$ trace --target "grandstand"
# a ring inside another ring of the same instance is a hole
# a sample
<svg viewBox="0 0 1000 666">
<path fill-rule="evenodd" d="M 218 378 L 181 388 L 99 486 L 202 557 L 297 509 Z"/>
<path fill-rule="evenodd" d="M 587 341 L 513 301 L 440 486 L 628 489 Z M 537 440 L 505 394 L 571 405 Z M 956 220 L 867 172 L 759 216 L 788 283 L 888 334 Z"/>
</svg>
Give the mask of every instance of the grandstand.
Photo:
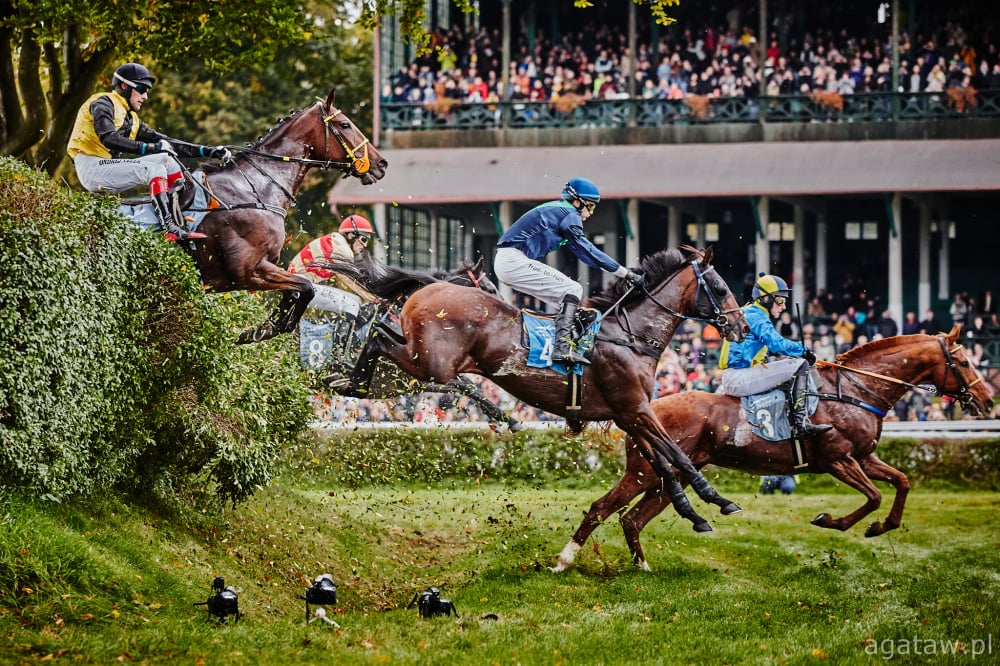
<svg viewBox="0 0 1000 666">
<path fill-rule="evenodd" d="M 427 1 L 437 50 L 423 57 L 395 38 L 391 24 L 382 31 L 374 89 L 380 91 L 374 137 L 390 163 L 388 177 L 373 189 L 342 180 L 330 194 L 333 205 L 370 207 L 389 262 L 412 267 L 446 267 L 481 253 L 491 264 L 497 236 L 532 205 L 555 197 L 568 177 L 585 176 L 597 182 L 605 198 L 586 228 L 597 245 L 626 264 L 669 244 L 715 245 L 717 267 L 736 292 L 759 270 L 786 275 L 802 308 L 815 295 L 829 295 L 841 313 L 848 304 L 902 321 L 904 313 L 934 311 L 943 329 L 950 326 L 949 307 L 956 293 L 1000 293 L 994 257 L 1000 236 L 995 216 L 1000 204 L 1000 65 L 992 4 L 976 0 L 945 8 L 895 0 L 879 24 L 878 3 L 852 0 L 829 6 L 782 2 L 717 5 L 685 1 L 671 12 L 679 22 L 665 29 L 628 3 L 603 2 L 587 10 L 533 0 L 481 1 L 479 15 L 454 14 L 449 1 Z M 594 290 L 608 277 L 581 264 L 558 266 Z M 1000 360 L 1000 349 L 985 331 L 986 356 Z"/>
</svg>

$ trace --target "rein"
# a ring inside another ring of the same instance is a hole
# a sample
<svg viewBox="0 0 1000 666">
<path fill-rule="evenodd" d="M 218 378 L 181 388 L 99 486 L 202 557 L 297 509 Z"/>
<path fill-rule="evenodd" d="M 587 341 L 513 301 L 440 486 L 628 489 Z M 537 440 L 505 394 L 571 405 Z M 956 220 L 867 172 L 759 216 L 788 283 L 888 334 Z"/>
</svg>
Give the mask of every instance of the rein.
<svg viewBox="0 0 1000 666">
<path fill-rule="evenodd" d="M 950 368 L 961 388 L 957 394 L 946 392 L 933 385 L 920 385 L 911 383 L 901 379 L 832 362 L 821 360 L 816 361 L 816 366 L 836 368 L 838 378 L 838 391 L 837 395 L 825 394 L 816 394 L 822 399 L 834 399 L 859 405 L 871 411 L 875 411 L 871 406 L 842 395 L 839 388 L 839 378 L 842 372 L 855 373 L 902 386 L 952 398 L 964 405 L 969 404 L 974 398 L 970 390 L 974 386 L 983 380 L 981 376 L 971 383 L 966 382 L 953 359 L 953 353 L 961 349 L 963 345 L 957 344 L 949 349 L 943 337 L 939 336 L 938 340 L 945 358 L 945 366 L 942 386 L 947 378 L 947 373 Z M 862 384 L 851 381 L 855 385 L 877 396 L 872 390 Z M 879 395 L 883 402 L 888 402 Z M 883 411 L 880 415 L 885 416 Z"/>
<path fill-rule="evenodd" d="M 328 154 L 331 134 L 344 152 L 345 161 L 325 160 L 274 154 L 248 147 L 234 146 L 225 146 L 233 152 L 255 156 L 271 160 L 297 164 L 324 169 L 336 169 L 342 172 L 345 177 L 352 175 L 359 176 L 368 172 L 371 166 L 368 153 L 369 140 L 366 136 L 357 146 L 351 147 L 343 133 L 331 121 L 346 114 L 334 107 L 329 114 L 322 117 L 324 129 L 324 154 Z M 228 204 L 215 198 L 225 210 L 252 209 L 266 210 L 282 216 L 287 213 L 287 208 L 265 203 L 251 180 L 243 170 L 236 164 L 236 170 L 246 181 L 257 201 L 253 203 L 244 203 Z M 295 196 L 283 185 L 252 159 L 247 158 L 247 162 L 281 191 L 289 201 L 289 207 L 296 204 Z"/>
<path fill-rule="evenodd" d="M 696 304 L 700 291 L 704 291 L 713 309 L 713 319 L 681 313 L 658 301 L 652 292 L 643 284 L 641 288 L 646 298 L 665 312 L 676 318 L 711 324 L 720 328 L 720 332 L 725 333 L 729 326 L 726 315 L 739 309 L 723 310 L 708 285 L 705 276 L 715 268 L 710 266 L 707 271 L 702 271 L 697 259 L 692 259 L 685 264 L 689 264 L 695 273 L 698 285 L 695 295 Z M 664 346 L 659 340 L 648 338 L 637 341 L 626 311 L 622 308 L 620 316 L 628 336 L 628 340 L 616 340 L 598 335 L 597 339 L 631 348 L 638 352 L 656 359 L 660 359 Z M 636 287 L 632 285 L 607 311 L 604 316 L 612 314 Z M 665 286 L 682 272 L 683 266 L 669 276 L 660 286 Z"/>
</svg>

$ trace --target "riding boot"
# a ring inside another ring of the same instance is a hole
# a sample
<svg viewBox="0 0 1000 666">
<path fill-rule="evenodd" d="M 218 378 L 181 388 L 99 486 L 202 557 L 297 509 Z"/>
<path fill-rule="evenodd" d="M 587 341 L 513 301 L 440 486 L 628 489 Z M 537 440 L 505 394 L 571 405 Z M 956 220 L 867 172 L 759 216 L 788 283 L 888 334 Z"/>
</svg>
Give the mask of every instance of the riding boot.
<svg viewBox="0 0 1000 666">
<path fill-rule="evenodd" d="M 188 231 L 182 220 L 179 224 L 175 217 L 173 206 L 167 192 L 159 192 L 152 196 L 154 211 L 167 239 L 172 242 L 206 238 L 204 234 Z"/>
<path fill-rule="evenodd" d="M 368 396 L 374 375 L 375 369 L 381 353 L 373 347 L 378 343 L 370 337 L 362 350 L 352 371 L 348 383 L 339 392 L 341 396 L 363 398 Z"/>
<path fill-rule="evenodd" d="M 591 362 L 577 351 L 577 341 L 574 335 L 574 321 L 579 302 L 574 296 L 568 295 L 563 298 L 560 309 L 555 318 L 555 329 L 554 344 L 551 359 L 553 363 L 561 363 L 571 366 L 578 364 L 587 364 Z"/>
<path fill-rule="evenodd" d="M 792 383 L 791 398 L 793 414 L 793 436 L 798 439 L 811 437 L 828 431 L 833 427 L 829 424 L 812 424 L 809 418 L 806 397 L 808 378 L 811 367 L 807 362 L 803 361 L 800 367 L 793 376 Z"/>
<path fill-rule="evenodd" d="M 336 352 L 343 359 L 345 367 L 349 369 L 353 369 L 355 359 L 359 352 L 363 342 L 358 335 L 358 319 L 352 314 L 344 312 L 341 316 L 338 326 L 337 333 L 339 348 Z"/>
</svg>

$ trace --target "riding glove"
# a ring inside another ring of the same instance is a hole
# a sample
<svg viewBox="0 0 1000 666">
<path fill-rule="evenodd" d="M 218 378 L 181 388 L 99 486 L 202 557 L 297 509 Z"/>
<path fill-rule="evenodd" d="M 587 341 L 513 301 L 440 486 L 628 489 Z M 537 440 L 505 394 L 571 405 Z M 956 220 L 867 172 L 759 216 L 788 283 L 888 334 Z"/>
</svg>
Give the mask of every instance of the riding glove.
<svg viewBox="0 0 1000 666">
<path fill-rule="evenodd" d="M 232 154 L 228 148 L 222 145 L 211 148 L 208 153 L 209 157 L 219 159 L 223 162 L 230 162 L 233 158 Z"/>
<path fill-rule="evenodd" d="M 817 358 L 814 352 L 810 348 L 805 348 L 802 354 L 802 358 L 806 360 L 810 365 L 815 365 Z"/>
<path fill-rule="evenodd" d="M 177 154 L 175 149 L 167 140 L 161 140 L 153 144 L 148 144 L 150 152 L 159 153 L 167 153 L 176 156 Z"/>
<path fill-rule="evenodd" d="M 629 269 L 624 279 L 632 285 L 637 287 L 641 287 L 644 283 L 644 279 L 643 275 L 635 272 Z"/>
</svg>

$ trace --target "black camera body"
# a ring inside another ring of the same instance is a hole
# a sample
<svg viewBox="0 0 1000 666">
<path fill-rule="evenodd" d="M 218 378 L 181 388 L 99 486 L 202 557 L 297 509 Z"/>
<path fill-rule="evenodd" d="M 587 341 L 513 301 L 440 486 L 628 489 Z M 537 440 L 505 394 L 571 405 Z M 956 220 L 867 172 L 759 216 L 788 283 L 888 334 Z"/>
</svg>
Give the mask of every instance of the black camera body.
<svg viewBox="0 0 1000 666">
<path fill-rule="evenodd" d="M 407 607 L 408 609 L 416 605 L 420 616 L 424 618 L 431 618 L 440 615 L 448 616 L 453 614 L 456 617 L 460 617 L 454 605 L 450 600 L 441 598 L 437 588 L 432 587 L 421 593 L 416 594 Z"/>
<path fill-rule="evenodd" d="M 234 623 L 239 621 L 241 614 L 238 607 L 238 593 L 233 586 L 226 587 L 224 577 L 218 576 L 213 581 L 213 589 L 215 593 L 204 602 L 195 603 L 194 606 L 206 606 L 210 619 L 214 616 L 222 623 L 226 623 L 230 615 L 234 617 Z"/>
</svg>

